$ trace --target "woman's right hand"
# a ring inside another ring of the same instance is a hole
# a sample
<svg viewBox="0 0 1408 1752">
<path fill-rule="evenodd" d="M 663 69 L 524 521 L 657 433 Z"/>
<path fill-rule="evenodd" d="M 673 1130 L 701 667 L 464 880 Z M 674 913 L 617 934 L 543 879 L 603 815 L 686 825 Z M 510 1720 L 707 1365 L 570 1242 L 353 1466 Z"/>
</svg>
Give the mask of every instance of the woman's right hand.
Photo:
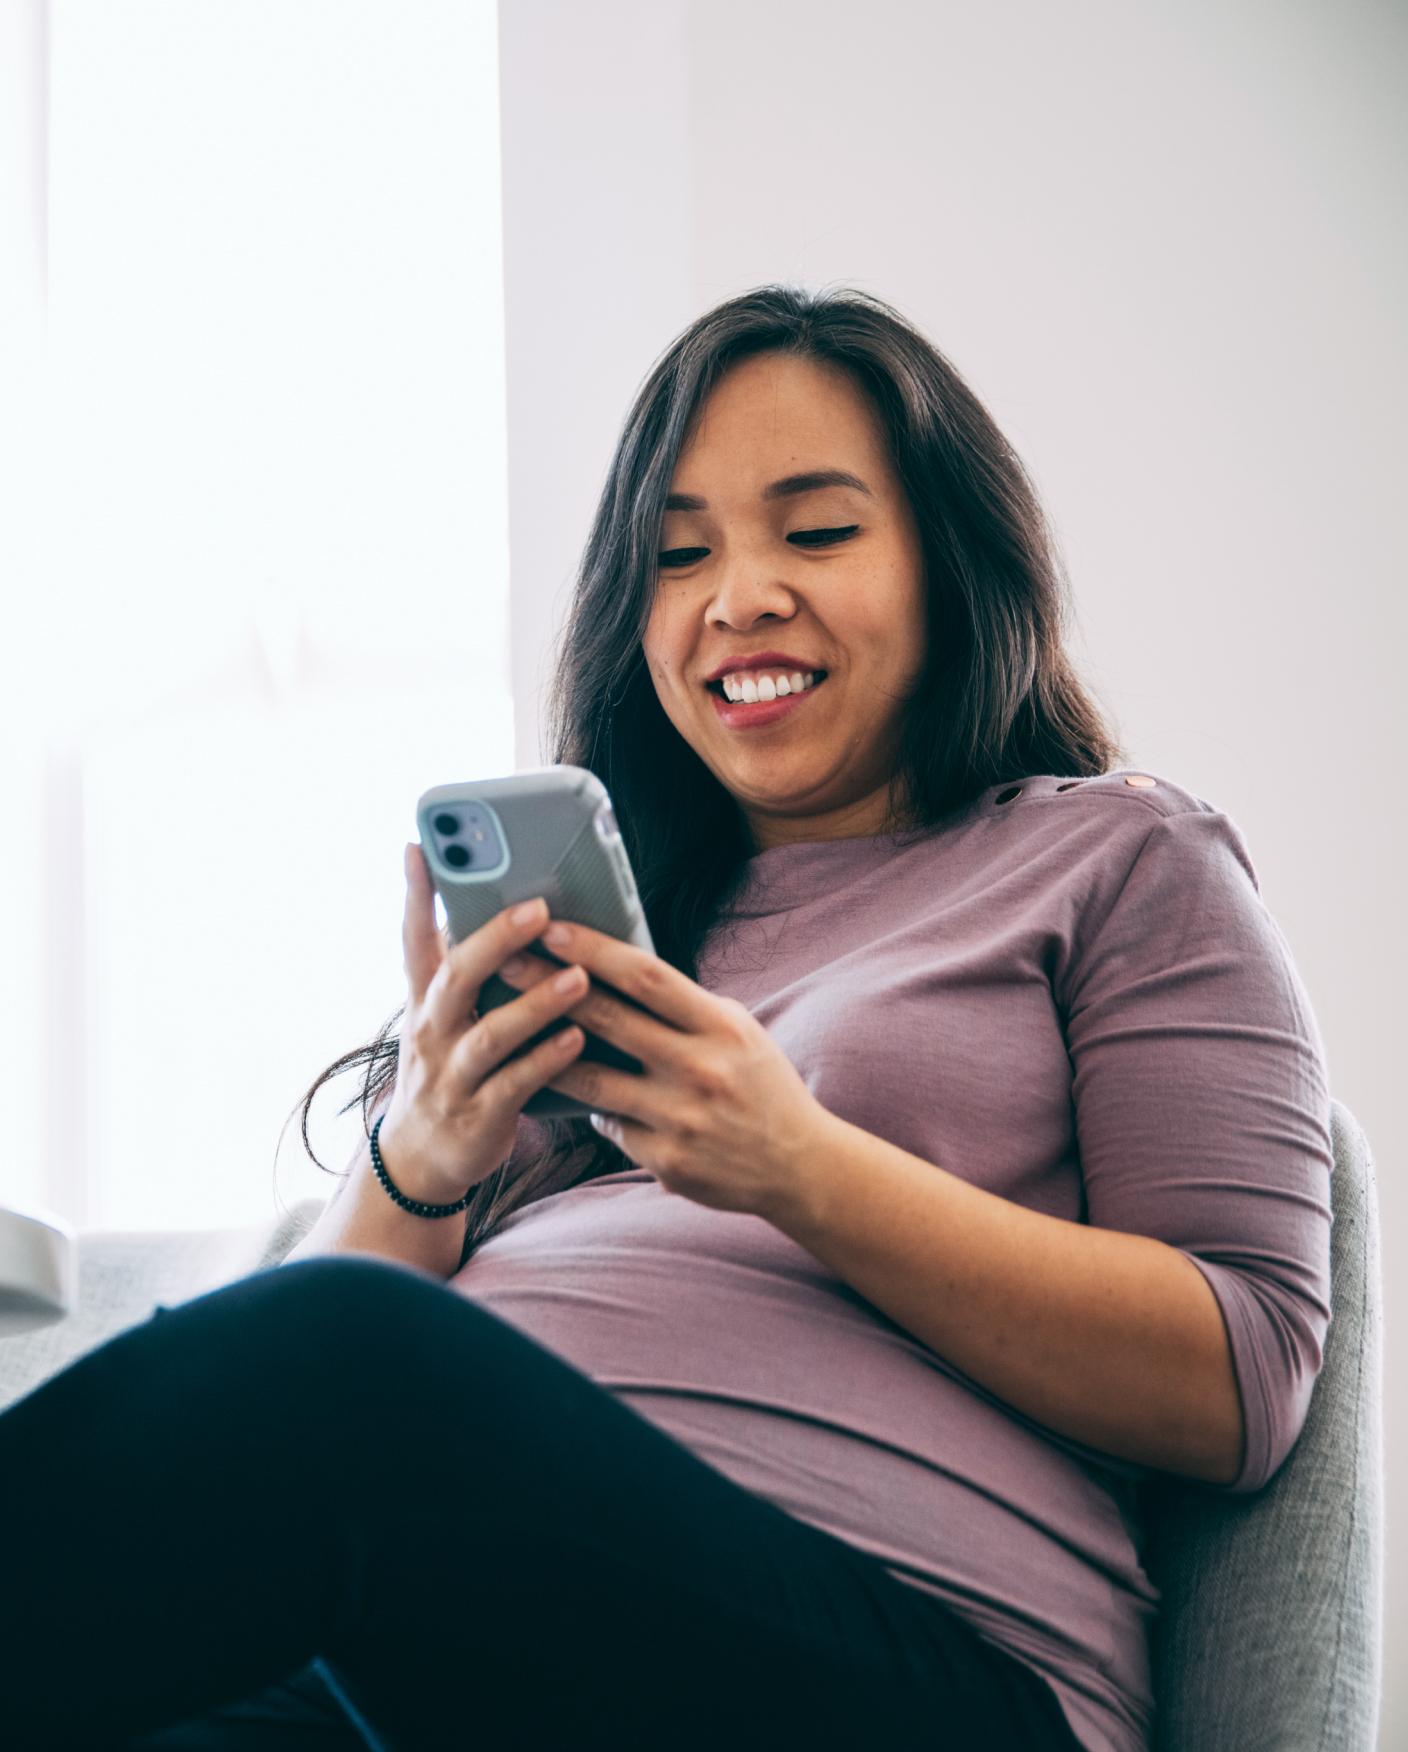
<svg viewBox="0 0 1408 1752">
<path fill-rule="evenodd" d="M 476 1007 L 481 987 L 514 953 L 524 951 L 546 926 L 549 912 L 543 899 L 533 902 L 533 916 L 520 924 L 511 917 L 516 908 L 506 908 L 458 944 L 447 944 L 435 926 L 433 890 L 419 842 L 405 850 L 407 885 L 403 938 L 409 995 L 401 1029 L 395 1087 L 377 1142 L 391 1180 L 409 1197 L 435 1203 L 454 1202 L 497 1169 L 513 1149 L 520 1112 L 527 1099 L 575 1059 L 585 1039 L 580 1026 L 560 1030 L 508 1065 L 505 1058 L 586 995 L 590 980 L 579 965 L 573 990 L 561 993 L 550 977 L 479 1018 Z"/>
</svg>

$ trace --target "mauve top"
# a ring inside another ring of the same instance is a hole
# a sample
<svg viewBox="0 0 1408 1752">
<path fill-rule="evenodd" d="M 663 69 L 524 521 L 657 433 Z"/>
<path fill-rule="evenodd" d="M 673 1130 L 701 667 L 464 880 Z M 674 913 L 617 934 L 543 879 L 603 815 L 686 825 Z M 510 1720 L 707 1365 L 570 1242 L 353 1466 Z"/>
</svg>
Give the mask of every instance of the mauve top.
<svg viewBox="0 0 1408 1752">
<path fill-rule="evenodd" d="M 1236 1479 L 1208 1490 L 1255 1492 L 1274 1475 L 1300 1433 L 1328 1327 L 1331 1141 L 1327 1067 L 1316 1020 L 1284 934 L 1267 909 L 1242 834 L 1224 812 L 1163 777 L 1124 770 L 1078 781 L 1045 774 L 988 790 L 917 839 L 882 835 L 772 847 L 749 860 L 747 889 L 703 944 L 698 983 L 743 1002 L 776 1039 L 825 1109 L 1007 1199 L 1066 1219 L 1154 1237 L 1188 1255 L 1208 1280 L 1225 1320 L 1246 1422 L 1245 1456 Z M 702 1207 L 633 1169 L 550 1195 L 511 1215 L 449 1282 L 557 1353 L 743 1487 L 878 1558 L 896 1578 L 931 1594 L 1050 1683 L 1083 1747 L 1133 1752 L 1151 1743 L 1150 1632 L 1160 1596 L 1144 1571 L 1143 1467 L 1079 1443 L 1024 1415 L 926 1347 L 763 1217 Z M 532 1152 L 536 1122 L 522 1117 L 515 1154 Z"/>
</svg>

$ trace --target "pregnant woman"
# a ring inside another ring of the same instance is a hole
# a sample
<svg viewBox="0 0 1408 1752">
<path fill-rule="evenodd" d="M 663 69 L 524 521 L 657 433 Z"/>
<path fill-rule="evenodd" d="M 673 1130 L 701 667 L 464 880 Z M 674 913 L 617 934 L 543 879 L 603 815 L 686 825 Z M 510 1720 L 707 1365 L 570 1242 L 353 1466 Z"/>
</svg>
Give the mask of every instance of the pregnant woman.
<svg viewBox="0 0 1408 1752">
<path fill-rule="evenodd" d="M 585 552 L 553 695 L 552 760 L 591 768 L 610 789 L 658 955 L 518 907 L 454 946 L 438 929 L 421 849 L 407 846 L 402 1024 L 334 1065 L 360 1064 L 365 1142 L 312 1230 L 284 1262 L 165 1310 L 84 1355 L 0 1416 L 6 1579 L 0 1594 L 0 1737 L 7 1747 L 523 1749 L 1144 1749 L 1151 1743 L 1150 1635 L 1160 1600 L 1143 1567 L 1145 1479 L 1168 1472 L 1228 1493 L 1264 1487 L 1299 1437 L 1329 1321 L 1330 1107 L 1324 1053 L 1309 999 L 1230 817 L 1169 778 L 1127 765 L 1061 646 L 1065 577 L 1024 467 L 950 363 L 891 307 L 867 295 L 761 287 L 706 312 L 658 360 L 629 414 Z M 533 1119 L 520 1109 L 542 1087 L 582 1099 L 593 1117 Z M 583 1029 L 641 1061 L 636 1073 L 581 1059 Z M 520 995 L 480 1018 L 476 995 L 497 970 Z"/>
</svg>

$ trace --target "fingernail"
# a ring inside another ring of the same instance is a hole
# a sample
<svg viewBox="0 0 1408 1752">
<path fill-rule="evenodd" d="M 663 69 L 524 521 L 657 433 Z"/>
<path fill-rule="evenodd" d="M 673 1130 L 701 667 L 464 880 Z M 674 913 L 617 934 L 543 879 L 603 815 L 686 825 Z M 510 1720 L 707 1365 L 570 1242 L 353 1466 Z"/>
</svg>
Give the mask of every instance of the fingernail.
<svg viewBox="0 0 1408 1752">
<path fill-rule="evenodd" d="M 511 922 L 517 926 L 526 925 L 542 915 L 545 907 L 541 897 L 521 904 L 514 909 L 511 915 Z"/>
</svg>

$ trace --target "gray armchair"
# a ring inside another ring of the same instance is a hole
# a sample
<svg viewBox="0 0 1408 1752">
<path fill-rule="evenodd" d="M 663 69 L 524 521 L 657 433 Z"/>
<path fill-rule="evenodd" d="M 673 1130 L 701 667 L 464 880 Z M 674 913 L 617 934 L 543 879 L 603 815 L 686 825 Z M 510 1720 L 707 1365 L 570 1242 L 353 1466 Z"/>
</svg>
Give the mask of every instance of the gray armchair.
<svg viewBox="0 0 1408 1752">
<path fill-rule="evenodd" d="M 1381 1690 L 1384 1526 L 1382 1410 L 1382 1291 L 1376 1179 L 1367 1139 L 1350 1111 L 1332 1100 L 1332 1315 L 1323 1359 L 1300 1438 L 1265 1489 L 1251 1496 L 1225 1496 L 1164 1474 L 1148 1488 L 1150 1534 L 1145 1568 L 1164 1595 L 1153 1646 L 1153 1688 L 1158 1707 L 1153 1752 L 1375 1752 Z"/>
<path fill-rule="evenodd" d="M 1352 1115 L 1338 1101 L 1333 1104 L 1332 1318 L 1323 1363 L 1301 1437 L 1266 1489 L 1251 1496 L 1225 1496 L 1167 1474 L 1149 1484 L 1150 1531 L 1145 1565 L 1163 1597 L 1153 1647 L 1154 1693 L 1158 1703 L 1153 1752 L 1374 1752 L 1380 1699 L 1383 1607 L 1382 1298 L 1376 1182 L 1367 1140 Z M 79 1238 L 78 1306 L 68 1319 L 0 1342 L 0 1409 L 105 1339 L 150 1316 L 158 1301 L 169 1306 L 250 1272 L 279 1264 L 313 1224 L 324 1202 L 310 1197 L 271 1222 L 211 1233 L 91 1232 Z"/>
</svg>

